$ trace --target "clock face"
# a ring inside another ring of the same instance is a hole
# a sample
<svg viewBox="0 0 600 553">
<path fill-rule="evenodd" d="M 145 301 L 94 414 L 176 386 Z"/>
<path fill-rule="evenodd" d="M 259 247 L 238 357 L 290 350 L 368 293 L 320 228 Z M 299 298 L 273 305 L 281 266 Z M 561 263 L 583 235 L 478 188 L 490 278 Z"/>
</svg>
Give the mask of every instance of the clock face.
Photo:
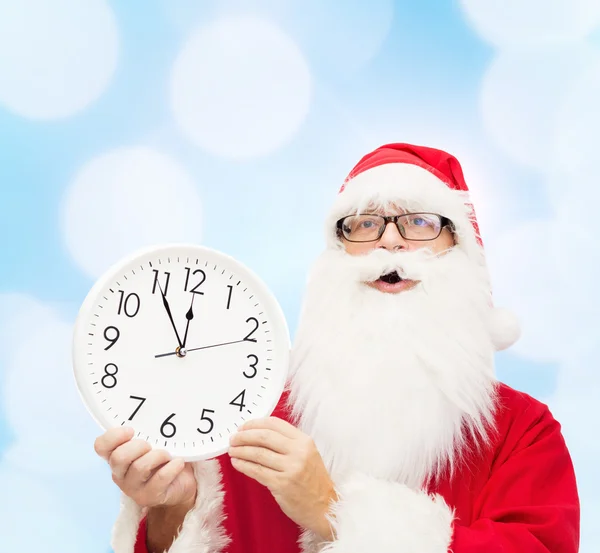
<svg viewBox="0 0 600 553">
<path fill-rule="evenodd" d="M 224 453 L 229 448 L 229 438 L 246 420 L 270 416 L 281 395 L 287 375 L 290 343 L 286 322 L 278 303 L 263 283 L 241 263 L 219 252 L 199 246 L 173 245 L 149 249 L 134 255 L 110 269 L 93 287 L 82 306 L 75 327 L 73 347 L 74 370 L 78 389 L 90 413 L 104 429 L 117 426 L 132 426 L 136 437 L 189 461 L 210 458 Z"/>
</svg>

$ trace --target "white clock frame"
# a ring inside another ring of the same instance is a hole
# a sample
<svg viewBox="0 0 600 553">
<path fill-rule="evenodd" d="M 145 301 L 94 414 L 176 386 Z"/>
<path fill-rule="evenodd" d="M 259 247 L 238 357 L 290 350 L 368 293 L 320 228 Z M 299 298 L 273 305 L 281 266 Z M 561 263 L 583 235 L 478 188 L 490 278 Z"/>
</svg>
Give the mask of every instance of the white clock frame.
<svg viewBox="0 0 600 553">
<path fill-rule="evenodd" d="M 242 421 L 271 415 L 284 389 L 288 374 L 290 339 L 287 323 L 279 303 L 263 281 L 243 263 L 217 250 L 193 244 L 164 244 L 137 251 L 114 265 L 98 279 L 82 304 L 74 327 L 72 356 L 75 380 L 81 397 L 90 414 L 103 430 L 118 426 L 133 426 L 137 438 L 146 440 L 155 448 L 166 449 L 172 456 L 194 461 L 216 457 L 226 452 L 229 446 L 229 438 Z M 184 325 L 182 297 L 193 300 L 195 325 L 202 324 L 205 336 L 215 334 L 206 344 L 176 352 L 181 339 L 172 328 L 162 304 L 162 289 L 166 282 L 166 298 L 172 290 L 171 312 L 182 336 Z M 221 298 L 208 300 L 203 292 L 192 293 L 187 289 L 190 275 L 204 273 L 204 279 L 193 289 L 198 289 L 210 276 L 214 278 L 204 291 L 219 295 L 214 291 L 223 285 L 228 291 L 227 312 L 233 296 L 254 316 L 238 322 L 233 311 L 228 315 L 217 311 L 216 304 Z M 238 403 L 228 403 L 239 408 L 240 413 L 228 414 L 222 428 L 214 423 L 203 404 L 223 401 L 228 383 L 222 374 L 247 385 Z M 130 388 L 124 394 L 134 393 L 139 387 L 147 397 L 129 395 L 130 399 L 143 400 L 134 414 L 123 411 L 123 392 L 113 392 L 119 381 Z M 193 419 L 217 432 L 209 441 L 205 431 L 194 440 L 195 434 L 186 427 L 183 442 L 177 435 L 182 424 L 187 424 Z M 256 353 L 238 353 L 242 359 L 258 358 L 253 364 L 254 378 L 249 376 L 234 359 L 243 344 Z M 170 280 L 176 266 L 186 272 L 185 291 L 178 290 L 176 279 Z M 202 359 L 214 359 L 218 370 L 202 376 Z M 230 336 L 223 336 L 224 343 L 215 342 L 219 325 L 234 328 Z M 173 410 L 173 414 L 160 429 L 161 436 L 148 430 Z M 240 341 L 240 334 L 253 318 L 257 328 Z M 252 409 L 247 408 L 246 392 L 251 388 Z M 143 331 L 149 335 L 148 351 L 144 351 Z M 144 404 L 151 397 L 143 416 L 135 420 Z M 138 299 L 128 309 L 128 300 L 137 294 Z M 179 397 L 184 399 L 177 405 L 165 405 Z M 121 354 L 107 353 L 119 344 Z M 124 332 L 112 324 L 118 318 Z M 162 412 L 155 416 L 148 406 Z M 176 431 L 171 437 L 162 431 Z M 253 379 L 260 373 L 260 384 Z M 192 397 L 192 388 L 200 395 Z M 198 416 L 194 419 L 196 400 Z M 224 362 L 216 361 L 220 354 Z M 183 414 L 174 419 L 177 411 Z M 258 360 L 259 346 L 262 359 Z"/>
</svg>

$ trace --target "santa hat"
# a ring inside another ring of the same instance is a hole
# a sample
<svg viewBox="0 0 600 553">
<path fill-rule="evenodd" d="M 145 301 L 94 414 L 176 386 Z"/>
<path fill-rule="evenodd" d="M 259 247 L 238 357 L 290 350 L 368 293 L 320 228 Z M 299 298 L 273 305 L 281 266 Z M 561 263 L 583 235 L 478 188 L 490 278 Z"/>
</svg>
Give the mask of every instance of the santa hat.
<svg viewBox="0 0 600 553">
<path fill-rule="evenodd" d="M 450 219 L 454 224 L 458 247 L 462 248 L 472 259 L 485 264 L 483 246 L 474 210 L 460 163 L 454 156 L 438 149 L 401 143 L 383 145 L 362 158 L 350 172 L 340 190 L 328 219 L 328 239 L 331 247 L 341 247 L 337 234 L 336 221 L 344 216 L 365 210 L 371 204 L 382 206 L 395 203 L 411 211 L 424 211 L 437 213 Z M 496 350 L 506 349 L 516 341 L 520 334 L 519 324 L 515 316 L 507 310 L 495 307 L 491 310 L 490 330 Z"/>
</svg>

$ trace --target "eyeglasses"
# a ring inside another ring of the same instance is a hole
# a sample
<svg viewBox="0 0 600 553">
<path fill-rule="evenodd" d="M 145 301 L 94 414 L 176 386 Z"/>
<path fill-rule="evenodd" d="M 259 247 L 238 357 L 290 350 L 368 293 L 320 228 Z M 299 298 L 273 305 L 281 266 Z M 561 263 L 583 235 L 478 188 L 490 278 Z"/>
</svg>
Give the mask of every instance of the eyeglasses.
<svg viewBox="0 0 600 553">
<path fill-rule="evenodd" d="M 452 222 L 445 217 L 432 213 L 409 213 L 391 216 L 384 216 L 376 214 L 367 214 L 349 215 L 337 221 L 338 233 L 351 242 L 369 242 L 379 240 L 387 228 L 387 224 L 393 222 L 397 227 L 399 232 L 404 239 L 414 241 L 428 241 L 436 239 L 441 233 L 442 229 L 447 226 L 454 230 Z"/>
</svg>

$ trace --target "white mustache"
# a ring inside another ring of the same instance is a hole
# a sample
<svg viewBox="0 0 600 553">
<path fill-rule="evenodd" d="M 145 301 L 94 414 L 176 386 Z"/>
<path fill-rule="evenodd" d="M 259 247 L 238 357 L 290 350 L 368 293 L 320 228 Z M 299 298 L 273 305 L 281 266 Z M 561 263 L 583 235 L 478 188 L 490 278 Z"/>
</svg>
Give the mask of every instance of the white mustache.
<svg viewBox="0 0 600 553">
<path fill-rule="evenodd" d="M 339 261 L 344 265 L 340 270 L 350 274 L 357 280 L 364 282 L 369 282 L 377 280 L 383 275 L 396 271 L 401 278 L 411 280 L 422 280 L 432 275 L 432 260 L 440 260 L 440 255 L 434 253 L 426 247 L 412 252 L 392 252 L 382 249 L 378 249 L 363 255 L 352 256 L 348 254 L 342 253 L 343 259 Z"/>
</svg>

